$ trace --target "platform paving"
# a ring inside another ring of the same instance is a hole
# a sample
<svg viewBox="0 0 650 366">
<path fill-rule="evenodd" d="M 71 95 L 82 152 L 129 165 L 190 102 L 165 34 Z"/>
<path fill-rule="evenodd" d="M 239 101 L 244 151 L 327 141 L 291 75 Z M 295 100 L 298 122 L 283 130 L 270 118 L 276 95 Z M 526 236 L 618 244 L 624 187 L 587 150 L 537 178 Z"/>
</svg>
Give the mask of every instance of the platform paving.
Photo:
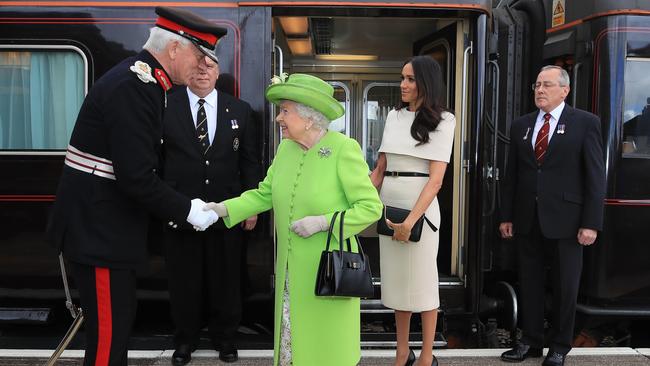
<svg viewBox="0 0 650 366">
<path fill-rule="evenodd" d="M 650 349 L 614 348 L 575 348 L 567 359 L 566 366 L 650 366 Z M 441 366 L 496 366 L 513 365 L 499 361 L 499 356 L 503 349 L 446 349 L 435 351 Z M 272 366 L 272 352 L 268 350 L 240 350 L 240 360 L 233 364 L 227 364 L 219 361 L 217 351 L 199 350 L 193 354 L 193 359 L 189 366 L 223 365 L 244 366 Z M 43 365 L 53 351 L 45 350 L 22 350 L 18 349 L 10 350 L 0 350 L 0 366 L 24 366 Z M 136 366 L 148 366 L 169 365 L 173 350 L 159 351 L 129 351 L 129 365 Z M 359 366 L 392 366 L 393 350 L 362 350 L 362 359 Z M 57 364 L 63 366 L 76 366 L 82 364 L 83 351 L 77 350 L 67 350 Z M 526 366 L 540 365 L 543 358 L 529 359 L 516 365 Z"/>
</svg>

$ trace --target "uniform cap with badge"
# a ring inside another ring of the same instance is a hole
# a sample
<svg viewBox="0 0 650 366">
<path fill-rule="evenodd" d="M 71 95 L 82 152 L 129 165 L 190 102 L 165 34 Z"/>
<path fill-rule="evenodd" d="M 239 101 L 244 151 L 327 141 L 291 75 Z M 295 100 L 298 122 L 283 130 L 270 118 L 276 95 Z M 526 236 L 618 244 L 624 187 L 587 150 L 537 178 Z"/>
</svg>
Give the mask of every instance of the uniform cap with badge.
<svg viewBox="0 0 650 366">
<path fill-rule="evenodd" d="M 213 60 L 218 63 L 218 59 L 215 53 L 215 48 L 219 40 L 226 35 L 227 30 L 187 10 L 161 6 L 155 8 L 155 13 L 159 16 L 155 25 L 158 27 L 179 35 L 191 41 L 200 51 Z"/>
</svg>

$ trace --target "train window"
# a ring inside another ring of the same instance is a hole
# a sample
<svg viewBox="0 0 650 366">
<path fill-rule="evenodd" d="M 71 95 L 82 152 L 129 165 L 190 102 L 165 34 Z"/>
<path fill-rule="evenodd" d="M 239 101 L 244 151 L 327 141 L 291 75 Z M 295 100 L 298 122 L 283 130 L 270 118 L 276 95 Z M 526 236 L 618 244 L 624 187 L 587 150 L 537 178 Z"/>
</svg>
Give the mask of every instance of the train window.
<svg viewBox="0 0 650 366">
<path fill-rule="evenodd" d="M 86 89 L 86 60 L 81 51 L 73 47 L 48 48 L 42 47 L 35 48 L 0 46 L 0 150 L 57 150 L 66 148 L 79 110 L 83 101 Z"/>
<path fill-rule="evenodd" d="M 625 86 L 623 120 L 623 145 L 622 152 L 623 158 L 637 158 L 650 159 L 650 78 L 647 71 L 650 67 L 650 58 L 629 58 L 626 60 L 625 79 Z"/>
<path fill-rule="evenodd" d="M 391 83 L 371 83 L 366 86 L 364 90 L 363 129 L 363 148 L 365 153 L 366 161 L 370 169 L 374 168 L 382 138 L 385 120 L 389 111 L 399 104 L 401 96 L 398 81 Z"/>
<path fill-rule="evenodd" d="M 346 84 L 338 81 L 330 81 L 328 83 L 334 87 L 334 98 L 343 106 L 345 110 L 345 115 L 331 122 L 329 129 L 345 134 L 349 136 L 350 112 L 350 91 Z"/>
</svg>

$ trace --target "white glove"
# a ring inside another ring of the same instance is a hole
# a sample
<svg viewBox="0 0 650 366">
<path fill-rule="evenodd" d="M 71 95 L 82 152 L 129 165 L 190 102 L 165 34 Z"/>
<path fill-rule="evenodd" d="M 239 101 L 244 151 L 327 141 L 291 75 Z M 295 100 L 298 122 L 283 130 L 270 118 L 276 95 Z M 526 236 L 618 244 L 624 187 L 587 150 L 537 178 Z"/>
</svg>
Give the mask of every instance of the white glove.
<svg viewBox="0 0 650 366">
<path fill-rule="evenodd" d="M 323 215 L 318 216 L 307 216 L 303 218 L 292 223 L 290 227 L 296 234 L 304 238 L 308 237 L 318 232 L 327 231 L 329 228 L 326 217 Z"/>
<path fill-rule="evenodd" d="M 225 204 L 221 203 L 209 202 L 203 208 L 204 211 L 212 210 L 213 211 L 221 218 L 226 217 L 228 216 L 228 212 L 226 207 Z"/>
<path fill-rule="evenodd" d="M 218 221 L 219 217 L 213 210 L 205 211 L 204 212 L 203 207 L 207 204 L 199 198 L 191 200 L 191 208 L 186 221 L 194 226 L 195 230 L 200 231 L 206 230 L 209 226 Z"/>
</svg>

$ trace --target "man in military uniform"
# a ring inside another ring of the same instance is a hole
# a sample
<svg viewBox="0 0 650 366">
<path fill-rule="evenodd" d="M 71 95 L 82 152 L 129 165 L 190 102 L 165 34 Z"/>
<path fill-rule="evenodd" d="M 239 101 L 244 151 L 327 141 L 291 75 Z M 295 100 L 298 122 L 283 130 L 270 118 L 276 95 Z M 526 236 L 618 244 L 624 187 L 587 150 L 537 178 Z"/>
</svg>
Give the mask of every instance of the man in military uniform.
<svg viewBox="0 0 650 366">
<path fill-rule="evenodd" d="M 200 65 L 187 87 L 169 96 L 168 108 L 163 124 L 163 180 L 182 193 L 208 201 L 220 201 L 237 196 L 245 190 L 256 187 L 261 177 L 261 166 L 259 162 L 259 150 L 250 105 L 214 88 L 219 74 L 219 64 L 208 59 L 206 65 Z M 178 366 L 187 364 L 199 340 L 199 333 L 203 325 L 203 303 L 207 314 L 209 333 L 222 361 L 233 362 L 238 358 L 235 337 L 241 314 L 240 278 L 243 235 L 242 227 L 227 229 L 220 222 L 204 232 L 195 232 L 190 225 L 167 226 L 164 236 L 169 283 L 171 312 L 175 327 L 175 349 L 171 364 Z M 254 228 L 257 216 L 245 220 L 243 228 L 250 231 Z"/>
<path fill-rule="evenodd" d="M 128 340 L 136 311 L 136 283 L 135 270 L 146 262 L 146 247 L 149 213 L 155 214 L 174 226 L 186 221 L 197 230 L 204 230 L 218 219 L 217 215 L 209 216 L 202 209 L 204 202 L 199 199 L 190 199 L 162 182 L 156 174 L 162 131 L 162 121 L 167 102 L 167 92 L 173 84 L 186 84 L 196 68 L 206 62 L 206 56 L 215 59 L 214 48 L 225 30 L 188 11 L 158 6 L 155 10 L 159 17 L 142 52 L 121 62 L 100 78 L 89 92 L 81 108 L 72 134 L 48 230 L 48 235 L 69 262 L 85 315 L 86 351 L 84 365 L 126 365 Z"/>
</svg>

